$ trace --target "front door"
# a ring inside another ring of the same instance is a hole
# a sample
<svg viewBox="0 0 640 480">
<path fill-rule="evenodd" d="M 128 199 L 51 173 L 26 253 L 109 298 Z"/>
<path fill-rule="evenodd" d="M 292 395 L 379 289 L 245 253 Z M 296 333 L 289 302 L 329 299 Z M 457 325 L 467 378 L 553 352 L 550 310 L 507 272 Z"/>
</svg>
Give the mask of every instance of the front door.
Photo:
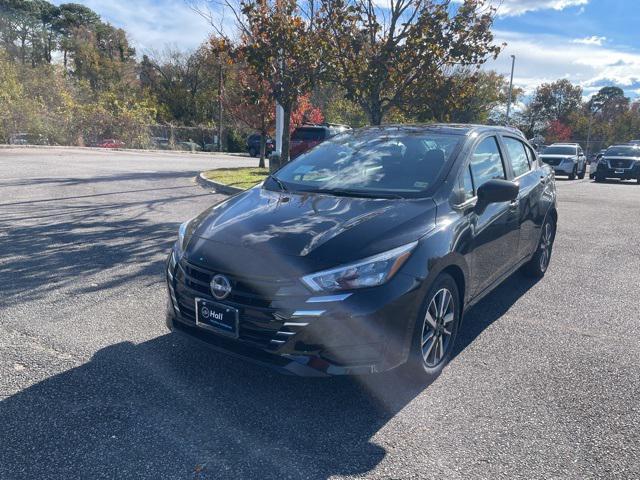
<svg viewBox="0 0 640 480">
<path fill-rule="evenodd" d="M 519 207 L 517 202 L 503 202 L 489 205 L 484 212 L 479 213 L 473 209 L 468 211 L 472 240 L 467 259 L 470 270 L 472 295 L 479 294 L 501 277 L 517 262 L 519 237 Z M 473 151 L 468 169 L 475 193 L 482 184 L 492 179 L 507 179 L 507 175 L 503 156 L 500 150 L 496 137 L 490 136 L 480 141 Z"/>
</svg>

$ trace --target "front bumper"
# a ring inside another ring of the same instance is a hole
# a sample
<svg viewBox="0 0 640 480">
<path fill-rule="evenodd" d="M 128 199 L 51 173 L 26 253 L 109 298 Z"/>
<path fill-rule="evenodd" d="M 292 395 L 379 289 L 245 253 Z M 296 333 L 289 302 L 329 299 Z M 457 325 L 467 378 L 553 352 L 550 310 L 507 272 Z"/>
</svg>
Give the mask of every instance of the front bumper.
<svg viewBox="0 0 640 480">
<path fill-rule="evenodd" d="M 614 178 L 624 180 L 632 180 L 640 178 L 640 163 L 636 162 L 636 164 L 630 168 L 623 168 L 619 169 L 609 168 L 609 166 L 605 164 L 600 163 L 597 168 L 596 175 L 601 178 Z"/>
<path fill-rule="evenodd" d="M 189 291 L 182 284 L 181 264 L 173 266 L 169 260 L 167 274 L 169 300 L 167 306 L 167 325 L 170 330 L 199 340 L 216 350 L 274 368 L 284 373 L 306 376 L 347 375 L 373 373 L 389 370 L 405 362 L 408 357 L 414 322 L 422 299 L 421 282 L 400 272 L 384 286 L 351 292 L 345 299 L 343 295 L 313 295 L 308 292 L 303 297 L 292 295 L 272 301 L 268 309 L 262 308 L 258 311 L 232 302 L 221 302 L 240 309 L 240 339 L 231 339 L 196 326 L 191 313 L 184 307 L 192 300 Z M 243 329 L 254 333 L 259 329 L 264 340 L 256 341 L 256 335 L 242 335 Z M 199 291 L 197 297 L 208 298 Z"/>
<path fill-rule="evenodd" d="M 556 166 L 552 166 L 556 175 L 569 176 L 576 170 L 576 165 L 571 163 L 570 164 L 564 163 Z"/>
</svg>

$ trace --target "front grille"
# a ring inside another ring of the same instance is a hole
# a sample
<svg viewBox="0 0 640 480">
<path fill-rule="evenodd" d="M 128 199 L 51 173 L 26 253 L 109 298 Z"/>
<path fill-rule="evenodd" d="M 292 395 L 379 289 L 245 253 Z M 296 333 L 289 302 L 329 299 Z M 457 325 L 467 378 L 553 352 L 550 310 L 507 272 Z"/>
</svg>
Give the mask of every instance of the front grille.
<svg viewBox="0 0 640 480">
<path fill-rule="evenodd" d="M 201 298 L 216 302 L 223 303 L 239 310 L 239 340 L 264 348 L 274 347 L 271 341 L 283 326 L 284 322 L 275 314 L 283 310 L 274 308 L 274 301 L 277 297 L 278 292 L 291 287 L 293 282 L 270 278 L 256 278 L 248 279 L 225 272 L 209 270 L 182 260 L 175 271 L 174 290 L 182 318 L 190 323 L 195 323 L 195 298 Z M 230 281 L 232 288 L 230 295 L 221 302 L 212 297 L 209 284 L 214 274 L 224 274 Z"/>
<path fill-rule="evenodd" d="M 543 162 L 551 166 L 558 166 L 561 162 L 562 159 L 554 158 L 542 158 Z"/>
<path fill-rule="evenodd" d="M 633 160 L 619 159 L 611 159 L 613 160 L 609 160 L 609 168 L 612 169 L 628 169 L 633 167 L 634 162 Z"/>
</svg>

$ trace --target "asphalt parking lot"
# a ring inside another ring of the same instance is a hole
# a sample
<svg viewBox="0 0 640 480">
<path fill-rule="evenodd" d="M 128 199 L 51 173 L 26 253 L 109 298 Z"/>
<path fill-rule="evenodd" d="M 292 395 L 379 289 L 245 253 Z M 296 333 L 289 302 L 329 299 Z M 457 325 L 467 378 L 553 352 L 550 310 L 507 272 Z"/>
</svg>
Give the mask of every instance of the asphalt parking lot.
<svg viewBox="0 0 640 480">
<path fill-rule="evenodd" d="M 162 265 L 180 223 L 221 198 L 192 183 L 200 169 L 254 164 L 258 160 L 239 157 L 22 149 L 0 151 L 0 478 L 218 479 L 433 478 L 640 478 L 640 184 L 558 180 L 560 223 L 552 266 L 546 277 L 538 283 L 516 274 L 469 313 L 455 359 L 433 384 L 421 388 L 403 383 L 393 374 L 356 378 L 306 379 L 283 376 L 261 367 L 232 359 L 168 334 L 164 325 L 165 291 Z"/>
</svg>

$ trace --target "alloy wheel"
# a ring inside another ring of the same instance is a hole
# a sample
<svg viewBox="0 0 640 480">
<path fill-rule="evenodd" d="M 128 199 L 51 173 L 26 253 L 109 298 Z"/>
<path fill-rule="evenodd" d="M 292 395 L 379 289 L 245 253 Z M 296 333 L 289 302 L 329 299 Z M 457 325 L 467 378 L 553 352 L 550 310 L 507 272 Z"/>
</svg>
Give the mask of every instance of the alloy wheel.
<svg viewBox="0 0 640 480">
<path fill-rule="evenodd" d="M 547 222 L 544 227 L 542 235 L 540 247 L 541 251 L 540 258 L 540 268 L 542 272 L 546 271 L 549 265 L 551 255 L 551 251 L 553 244 L 553 231 L 551 223 Z"/>
<path fill-rule="evenodd" d="M 453 296 L 450 290 L 444 288 L 437 291 L 431 300 L 425 315 L 421 339 L 421 347 L 423 360 L 426 366 L 431 368 L 437 366 L 445 357 L 451 345 L 455 316 L 455 303 L 453 300 Z"/>
</svg>

